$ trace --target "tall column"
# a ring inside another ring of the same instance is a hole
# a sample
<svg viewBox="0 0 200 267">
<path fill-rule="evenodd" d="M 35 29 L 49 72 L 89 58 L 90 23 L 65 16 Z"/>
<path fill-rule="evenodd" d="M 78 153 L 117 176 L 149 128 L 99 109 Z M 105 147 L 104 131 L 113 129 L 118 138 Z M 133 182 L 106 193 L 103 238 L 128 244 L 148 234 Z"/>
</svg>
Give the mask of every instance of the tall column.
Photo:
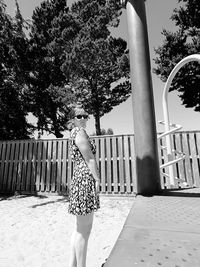
<svg viewBox="0 0 200 267">
<path fill-rule="evenodd" d="M 128 35 L 128 39 L 130 58 L 131 74 L 133 110 L 134 123 L 135 143 L 136 165 L 136 180 L 137 186 L 136 193 L 141 194 L 154 194 L 160 190 L 160 175 L 157 145 L 157 133 L 156 129 L 154 105 L 151 72 L 148 37 L 146 18 L 145 5 L 144 0 L 128 0 L 126 5 L 127 13 Z"/>
</svg>

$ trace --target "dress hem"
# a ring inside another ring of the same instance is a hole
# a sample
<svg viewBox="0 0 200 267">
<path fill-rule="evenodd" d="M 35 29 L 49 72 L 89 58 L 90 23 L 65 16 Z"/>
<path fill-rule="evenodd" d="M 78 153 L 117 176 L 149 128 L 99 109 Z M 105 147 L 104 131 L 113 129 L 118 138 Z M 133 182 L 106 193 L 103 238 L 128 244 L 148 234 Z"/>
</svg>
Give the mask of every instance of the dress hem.
<svg viewBox="0 0 200 267">
<path fill-rule="evenodd" d="M 83 216 L 91 214 L 93 211 L 95 212 L 99 210 L 101 208 L 99 207 L 97 208 L 96 208 L 90 211 L 91 212 L 83 213 L 75 213 L 71 211 L 68 211 L 69 214 L 76 215 L 78 216 L 83 215 Z"/>
</svg>

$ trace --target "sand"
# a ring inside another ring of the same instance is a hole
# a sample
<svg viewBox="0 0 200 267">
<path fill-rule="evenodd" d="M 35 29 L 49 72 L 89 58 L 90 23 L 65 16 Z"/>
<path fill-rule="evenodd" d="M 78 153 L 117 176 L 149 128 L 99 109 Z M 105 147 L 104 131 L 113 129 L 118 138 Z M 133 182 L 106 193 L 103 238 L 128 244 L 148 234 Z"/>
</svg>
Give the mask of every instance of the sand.
<svg viewBox="0 0 200 267">
<path fill-rule="evenodd" d="M 68 267 L 68 263 L 70 243 L 70 239 L 74 223 L 74 216 L 67 213 L 68 202 L 66 197 L 53 195 L 33 196 L 20 195 L 9 197 L 0 197 L 0 267 Z M 134 201 L 134 197 L 110 197 L 100 195 L 101 208 L 95 213 L 93 226 L 88 245 L 87 263 L 87 267 L 101 267 L 110 253 L 116 241 L 118 236 L 121 231 L 126 218 Z"/>
</svg>

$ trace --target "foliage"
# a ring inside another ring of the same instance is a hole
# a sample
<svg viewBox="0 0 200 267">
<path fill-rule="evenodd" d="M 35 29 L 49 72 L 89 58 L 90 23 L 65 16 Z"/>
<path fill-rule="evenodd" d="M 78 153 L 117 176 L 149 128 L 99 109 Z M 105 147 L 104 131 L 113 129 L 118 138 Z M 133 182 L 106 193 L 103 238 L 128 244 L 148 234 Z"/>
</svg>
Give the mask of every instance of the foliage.
<svg viewBox="0 0 200 267">
<path fill-rule="evenodd" d="M 28 44 L 27 40 L 23 32 L 23 22 L 22 18 L 20 19 L 20 12 L 18 8 L 17 10 L 16 17 L 13 19 L 6 13 L 5 8 L 6 6 L 2 0 L 0 3 L 0 139 L 23 139 L 28 138 L 31 134 L 32 130 L 32 126 L 28 124 L 26 120 L 27 110 L 24 104 L 26 96 L 25 83 L 26 78 L 27 74 L 27 66 L 28 64 L 26 55 Z"/>
<path fill-rule="evenodd" d="M 103 127 L 101 130 L 101 135 L 114 135 L 114 133 L 113 129 L 109 128 L 108 127 L 107 132 Z M 92 136 L 95 136 L 97 134 L 94 132 L 93 131 Z"/>
<path fill-rule="evenodd" d="M 56 137 L 62 137 L 61 131 L 66 130 L 67 123 L 72 105 L 80 99 L 89 113 L 95 116 L 97 131 L 100 135 L 100 117 L 111 110 L 116 105 L 126 100 L 130 93 L 128 52 L 126 42 L 120 38 L 113 38 L 110 33 L 109 28 L 118 26 L 121 7 L 118 0 L 95 0 L 91 1 L 85 0 L 74 3 L 71 9 L 67 8 L 67 0 L 45 0 L 33 12 L 29 38 L 23 33 L 28 24 L 22 18 L 17 1 L 15 1 L 17 9 L 15 18 L 11 19 L 5 12 L 4 0 L 0 0 L 0 17 L 1 21 L 0 28 L 0 67 L 1 105 L 0 112 L 2 113 L 1 120 L 3 138 L 27 138 L 35 127 L 26 123 L 26 116 L 30 111 L 38 118 L 37 127 L 39 132 L 45 130 L 56 135 Z M 15 122 L 6 129 L 6 123 Z"/>
<path fill-rule="evenodd" d="M 174 10 L 171 18 L 175 23 L 178 28 L 176 32 L 171 32 L 163 29 L 164 40 L 163 44 L 155 50 L 157 57 L 155 58 L 155 62 L 157 66 L 154 70 L 155 73 L 160 76 L 161 80 L 166 81 L 170 73 L 176 64 L 182 59 L 187 56 L 191 54 L 200 53 L 200 2 L 197 0 L 178 0 L 180 7 Z M 188 64 L 179 71 L 174 79 L 170 90 L 177 90 L 182 101 L 182 104 L 186 107 L 193 107 L 195 111 L 200 111 L 200 86 L 199 88 L 200 80 L 200 68 L 199 63 L 196 62 Z"/>
<path fill-rule="evenodd" d="M 113 129 L 109 128 L 107 129 L 107 133 L 105 134 L 110 135 L 114 135 L 114 133 Z"/>
<path fill-rule="evenodd" d="M 61 131 L 66 130 L 66 124 L 69 118 L 70 105 L 73 101 L 73 96 L 70 87 L 66 85 L 66 78 L 61 70 L 61 66 L 63 61 L 63 56 L 62 43 L 68 40 L 68 35 L 75 31 L 72 27 L 69 13 L 66 4 L 66 0 L 51 0 L 49 1 L 43 1 L 40 6 L 34 10 L 32 18 L 32 24 L 30 36 L 30 52 L 32 75 L 30 79 L 31 97 L 32 102 L 31 111 L 38 119 L 38 130 L 45 130 L 56 135 L 56 137 L 62 137 Z M 69 34 L 65 34 L 67 30 Z"/>
<path fill-rule="evenodd" d="M 77 30 L 78 30 L 74 38 L 67 42 L 63 48 L 66 53 L 66 59 L 62 65 L 62 69 L 78 101 L 82 102 L 89 114 L 93 114 L 95 119 L 96 132 L 97 136 L 101 134 L 100 125 L 100 117 L 112 110 L 114 106 L 118 105 L 129 97 L 131 90 L 129 79 L 129 61 L 126 41 L 120 38 L 116 38 L 112 37 L 108 27 L 117 27 L 119 23 L 119 17 L 121 13 L 121 6 L 118 1 L 110 0 L 111 1 L 101 0 L 83 0 L 73 4 L 71 10 L 71 14 L 75 22 L 78 23 Z"/>
</svg>

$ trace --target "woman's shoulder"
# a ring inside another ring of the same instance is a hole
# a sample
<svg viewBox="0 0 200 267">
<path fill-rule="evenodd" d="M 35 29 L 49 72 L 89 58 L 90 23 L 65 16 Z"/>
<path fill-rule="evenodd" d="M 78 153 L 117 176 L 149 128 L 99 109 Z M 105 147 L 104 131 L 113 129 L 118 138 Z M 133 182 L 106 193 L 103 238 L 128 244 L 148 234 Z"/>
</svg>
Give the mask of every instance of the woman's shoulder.
<svg viewBox="0 0 200 267">
<path fill-rule="evenodd" d="M 84 136 L 88 136 L 86 130 L 85 131 L 84 127 L 74 127 L 71 132 L 70 136 L 72 137 L 70 138 L 75 138 L 77 134 L 78 132 L 79 134 L 77 135 L 84 137 Z"/>
</svg>

